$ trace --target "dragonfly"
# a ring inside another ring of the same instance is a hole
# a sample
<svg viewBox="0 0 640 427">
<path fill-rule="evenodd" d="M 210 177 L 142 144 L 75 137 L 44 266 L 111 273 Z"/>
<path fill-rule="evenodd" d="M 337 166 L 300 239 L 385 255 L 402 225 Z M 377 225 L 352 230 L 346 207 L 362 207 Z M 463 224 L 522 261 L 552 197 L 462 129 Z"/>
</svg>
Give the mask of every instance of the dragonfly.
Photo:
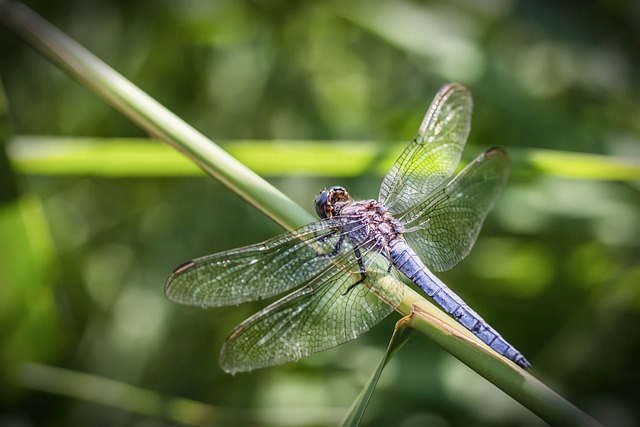
<svg viewBox="0 0 640 427">
<path fill-rule="evenodd" d="M 224 342 L 219 359 L 222 370 L 232 374 L 294 361 L 311 354 L 337 346 L 364 333 L 396 309 L 402 300 L 404 283 L 397 280 L 387 280 L 390 276 L 405 277 L 415 284 L 446 312 L 495 351 L 525 369 L 530 367 L 528 360 L 433 273 L 451 269 L 469 253 L 476 240 L 485 219 L 505 184 L 510 170 L 510 161 L 505 151 L 496 147 L 486 150 L 455 175 L 470 130 L 472 103 L 471 91 L 459 84 L 452 83 L 441 87 L 427 111 L 416 136 L 404 150 L 383 179 L 377 199 L 354 201 L 344 187 L 336 186 L 324 190 L 315 198 L 315 208 L 320 220 L 260 243 L 193 259 L 177 267 L 165 283 L 165 294 L 170 300 L 182 304 L 206 307 L 230 306 L 286 294 L 235 327 Z"/>
</svg>

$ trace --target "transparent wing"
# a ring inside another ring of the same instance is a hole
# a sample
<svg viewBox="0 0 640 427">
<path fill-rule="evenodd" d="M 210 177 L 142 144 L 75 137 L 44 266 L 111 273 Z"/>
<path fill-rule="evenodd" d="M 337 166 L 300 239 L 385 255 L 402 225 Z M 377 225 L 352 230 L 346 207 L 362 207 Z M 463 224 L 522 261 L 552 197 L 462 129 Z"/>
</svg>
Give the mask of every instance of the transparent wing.
<svg viewBox="0 0 640 427">
<path fill-rule="evenodd" d="M 165 286 L 165 294 L 172 301 L 187 305 L 210 306 L 227 306 L 270 297 L 302 285 L 332 266 L 334 259 L 330 257 L 323 257 L 322 254 L 330 254 L 338 247 L 340 253 L 353 252 L 347 238 L 345 244 L 337 245 L 341 237 L 335 220 L 329 219 L 312 223 L 293 231 L 285 233 L 263 243 L 201 257 L 188 262 L 177 268 L 168 279 Z"/>
<path fill-rule="evenodd" d="M 388 261 L 380 259 L 382 267 L 376 267 L 376 262 L 371 263 L 371 257 L 384 258 L 377 254 L 362 254 L 367 266 L 367 277 L 365 281 L 348 290 L 359 278 L 358 265 L 355 259 L 345 254 L 340 262 L 341 268 L 333 268 L 296 291 L 275 302 L 238 325 L 228 337 L 220 355 L 220 364 L 226 372 L 233 373 L 252 370 L 297 360 L 310 354 L 331 348 L 355 338 L 372 327 L 389 314 L 399 303 L 402 297 L 402 286 L 393 286 L 401 282 L 389 282 L 383 287 L 378 287 L 378 280 L 386 280 Z"/>
<path fill-rule="evenodd" d="M 404 211 L 420 201 L 453 175 L 459 163 L 462 151 L 469 133 L 472 109 L 472 100 L 470 92 L 463 86 L 454 83 L 443 86 L 436 95 L 424 118 L 417 135 L 411 143 L 407 146 L 385 177 L 380 189 L 379 198 L 392 213 Z"/>
<path fill-rule="evenodd" d="M 498 148 L 492 148 L 480 155 L 469 164 L 451 181 L 434 192 L 426 200 L 396 217 L 404 223 L 405 231 L 404 237 L 426 265 L 437 271 L 444 271 L 450 269 L 468 255 L 478 235 L 485 218 L 494 204 L 506 181 L 510 168 L 510 162 L 506 153 Z"/>
</svg>

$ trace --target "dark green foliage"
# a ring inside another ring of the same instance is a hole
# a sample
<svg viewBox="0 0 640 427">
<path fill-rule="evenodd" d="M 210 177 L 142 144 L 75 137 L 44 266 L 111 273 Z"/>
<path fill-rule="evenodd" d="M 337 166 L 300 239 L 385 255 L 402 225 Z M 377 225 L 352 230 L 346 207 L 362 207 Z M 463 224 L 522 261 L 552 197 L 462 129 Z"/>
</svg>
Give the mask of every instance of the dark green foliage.
<svg viewBox="0 0 640 427">
<path fill-rule="evenodd" d="M 470 143 L 518 148 L 544 148 L 618 156 L 637 161 L 640 156 L 639 17 L 631 5 L 606 2 L 558 6 L 556 2 L 496 3 L 483 9 L 462 3 L 363 3 L 229 1 L 225 2 L 81 1 L 65 2 L 33 1 L 31 7 L 213 140 L 256 139 L 324 139 L 409 140 L 439 85 L 457 79 L 471 88 L 476 103 Z M 150 425 L 176 421 L 233 425 L 337 425 L 380 359 L 397 317 L 392 316 L 361 339 L 294 364 L 234 377 L 221 373 L 216 357 L 228 330 L 263 304 L 211 310 L 175 306 L 163 298 L 163 282 L 175 265 L 196 256 L 261 241 L 278 233 L 280 229 L 221 185 L 207 178 L 117 179 L 82 177 L 19 176 L 22 199 L 0 205 L 0 341 L 2 368 L 0 424 L 69 425 Z M 640 197 L 637 182 L 578 180 L 546 176 L 543 168 L 539 174 L 515 172 L 467 261 L 441 277 L 533 362 L 534 373 L 559 389 L 573 402 L 608 425 L 638 425 L 640 323 Z M 385 371 L 365 418 L 373 425 L 540 425 L 539 419 L 426 339 L 415 339 L 400 352 Z M 142 137 L 141 130 L 0 27 L 0 69 L 8 100 L 14 134 L 110 137 Z M 342 184 L 358 197 L 375 197 L 381 175 L 370 168 L 363 176 L 346 182 L 290 175 L 269 177 L 271 182 L 311 212 L 313 195 L 326 186 Z M 73 394 L 73 377 L 48 376 L 27 361 L 94 375 Z M 131 390 L 115 394 L 100 378 L 116 380 L 152 392 L 151 397 Z M 203 408 L 173 398 L 189 398 L 212 406 Z"/>
</svg>

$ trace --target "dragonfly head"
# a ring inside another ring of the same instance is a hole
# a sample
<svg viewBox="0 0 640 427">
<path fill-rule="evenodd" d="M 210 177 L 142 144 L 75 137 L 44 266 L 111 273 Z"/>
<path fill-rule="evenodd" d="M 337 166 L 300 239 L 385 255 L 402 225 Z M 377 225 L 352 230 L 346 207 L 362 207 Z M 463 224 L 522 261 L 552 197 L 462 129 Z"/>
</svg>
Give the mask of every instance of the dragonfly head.
<svg viewBox="0 0 640 427">
<path fill-rule="evenodd" d="M 347 202 L 351 199 L 348 193 L 342 186 L 334 186 L 324 190 L 315 198 L 315 209 L 318 216 L 323 219 L 333 217 L 335 204 L 339 202 Z"/>
</svg>

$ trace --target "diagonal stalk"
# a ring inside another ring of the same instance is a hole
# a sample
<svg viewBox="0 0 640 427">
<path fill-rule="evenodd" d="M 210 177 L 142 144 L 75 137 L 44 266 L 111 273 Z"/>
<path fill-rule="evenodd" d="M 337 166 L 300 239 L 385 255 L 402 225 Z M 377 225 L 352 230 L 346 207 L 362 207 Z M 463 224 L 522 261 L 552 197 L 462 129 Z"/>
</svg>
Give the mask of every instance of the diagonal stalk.
<svg viewBox="0 0 640 427">
<path fill-rule="evenodd" d="M 70 38 L 64 34 L 23 4 L 6 0 L 0 0 L 0 21 L 48 59 L 87 87 L 150 133 L 181 151 L 213 177 L 224 184 L 285 228 L 291 229 L 314 220 L 312 216 L 202 135 Z M 495 353 L 464 328 L 410 288 L 406 286 L 403 300 L 397 310 L 404 316 L 411 315 L 411 326 L 428 336 L 453 355 L 552 425 L 573 426 L 599 425 L 595 421 L 538 380 L 509 361 Z M 382 287 L 389 280 L 398 280 L 389 276 L 380 279 Z"/>
</svg>

